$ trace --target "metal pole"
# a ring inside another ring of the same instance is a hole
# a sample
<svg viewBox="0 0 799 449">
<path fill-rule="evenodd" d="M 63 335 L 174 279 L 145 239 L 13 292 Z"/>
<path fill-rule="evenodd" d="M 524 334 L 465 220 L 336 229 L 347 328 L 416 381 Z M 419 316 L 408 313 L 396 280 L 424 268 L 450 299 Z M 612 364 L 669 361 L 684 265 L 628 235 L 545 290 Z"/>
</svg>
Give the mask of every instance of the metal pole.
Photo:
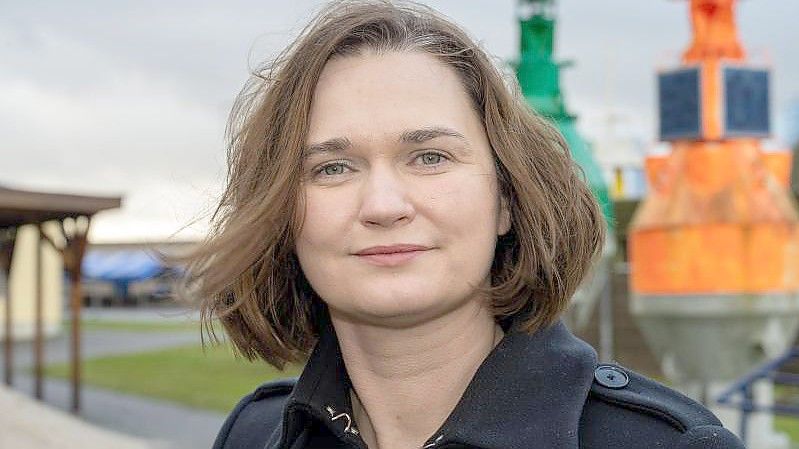
<svg viewBox="0 0 799 449">
<path fill-rule="evenodd" d="M 35 330 L 34 353 L 34 375 L 35 379 L 34 388 L 34 396 L 39 400 L 43 399 L 43 341 L 42 318 L 43 312 L 42 271 L 42 231 L 40 223 L 36 228 L 36 238 L 35 243 L 36 265 L 35 280 L 36 284 L 35 295 Z"/>
<path fill-rule="evenodd" d="M 750 411 L 753 410 L 753 391 L 751 385 L 747 384 L 744 388 L 743 395 L 743 402 L 741 411 L 740 430 L 740 437 L 743 443 L 746 444 L 748 435 L 747 434 L 748 426 L 748 422 Z"/>
<path fill-rule="evenodd" d="M 614 359 L 614 351 L 613 344 L 614 340 L 613 329 L 613 308 L 612 285 L 614 275 L 616 271 L 616 266 L 611 261 L 608 265 L 608 273 L 606 281 L 602 291 L 602 295 L 600 301 L 599 332 L 600 360 L 604 362 L 612 362 Z"/>
</svg>

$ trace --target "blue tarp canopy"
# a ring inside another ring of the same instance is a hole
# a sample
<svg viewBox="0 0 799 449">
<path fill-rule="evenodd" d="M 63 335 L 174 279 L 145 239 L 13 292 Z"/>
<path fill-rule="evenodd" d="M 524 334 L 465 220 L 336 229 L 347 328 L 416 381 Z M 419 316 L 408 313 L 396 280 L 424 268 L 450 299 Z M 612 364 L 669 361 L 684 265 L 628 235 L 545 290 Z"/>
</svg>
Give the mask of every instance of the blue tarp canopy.
<svg viewBox="0 0 799 449">
<path fill-rule="evenodd" d="M 89 250 L 82 260 L 82 274 L 84 278 L 119 283 L 133 282 L 147 279 L 157 276 L 166 268 L 157 257 L 147 250 L 137 250 L 95 251 Z"/>
</svg>

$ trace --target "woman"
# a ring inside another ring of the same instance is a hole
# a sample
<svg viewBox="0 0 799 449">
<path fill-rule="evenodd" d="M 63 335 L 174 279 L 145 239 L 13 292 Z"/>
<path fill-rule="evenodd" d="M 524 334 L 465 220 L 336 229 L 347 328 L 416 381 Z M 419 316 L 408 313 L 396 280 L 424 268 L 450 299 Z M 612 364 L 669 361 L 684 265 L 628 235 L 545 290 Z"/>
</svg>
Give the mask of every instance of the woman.
<svg viewBox="0 0 799 449">
<path fill-rule="evenodd" d="M 459 28 L 424 6 L 373 1 L 335 3 L 321 12 L 301 36 L 242 93 L 232 115 L 228 185 L 215 215 L 213 233 L 193 257 L 189 272 L 203 303 L 205 324 L 219 318 L 238 352 L 251 359 L 260 358 L 277 367 L 308 359 L 299 380 L 266 384 L 241 401 L 219 432 L 215 448 L 562 448 L 741 448 L 741 443 L 702 406 L 650 380 L 616 366 L 598 365 L 595 352 L 566 329 L 558 318 L 604 244 L 605 224 L 598 206 L 559 134 L 527 108 L 513 79 L 505 79 L 486 54 Z"/>
</svg>

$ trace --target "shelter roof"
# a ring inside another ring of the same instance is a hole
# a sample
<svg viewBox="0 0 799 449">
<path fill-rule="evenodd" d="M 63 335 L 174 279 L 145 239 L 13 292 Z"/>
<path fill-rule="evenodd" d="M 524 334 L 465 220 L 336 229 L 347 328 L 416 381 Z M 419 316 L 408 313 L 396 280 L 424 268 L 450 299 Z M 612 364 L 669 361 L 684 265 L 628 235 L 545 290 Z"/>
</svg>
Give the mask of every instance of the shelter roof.
<svg viewBox="0 0 799 449">
<path fill-rule="evenodd" d="M 33 223 L 39 223 L 51 220 L 59 220 L 71 217 L 90 216 L 102 210 L 117 208 L 121 207 L 121 197 L 115 196 L 93 196 L 12 189 L 0 184 L 0 228 L 10 227 Z"/>
</svg>

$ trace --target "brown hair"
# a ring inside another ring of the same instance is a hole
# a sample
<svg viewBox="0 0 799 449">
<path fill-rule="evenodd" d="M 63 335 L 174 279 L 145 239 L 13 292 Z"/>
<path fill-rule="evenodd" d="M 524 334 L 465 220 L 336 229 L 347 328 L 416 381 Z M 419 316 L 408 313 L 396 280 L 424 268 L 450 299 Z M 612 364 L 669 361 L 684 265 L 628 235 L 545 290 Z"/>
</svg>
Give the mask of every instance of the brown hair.
<svg viewBox="0 0 799 449">
<path fill-rule="evenodd" d="M 204 328 L 213 339 L 212 319 L 220 320 L 236 349 L 248 359 L 260 358 L 277 367 L 305 358 L 318 336 L 318 312 L 325 307 L 303 275 L 293 250 L 295 237 L 302 224 L 297 217 L 297 199 L 300 192 L 301 156 L 305 141 L 312 95 L 323 67 L 330 58 L 357 55 L 364 51 L 423 51 L 435 57 L 456 71 L 484 124 L 494 154 L 500 188 L 511 209 L 512 230 L 499 238 L 491 271 L 491 286 L 483 292 L 490 299 L 497 319 L 531 332 L 555 322 L 602 249 L 606 231 L 604 218 L 579 166 L 572 160 L 561 134 L 527 107 L 515 80 L 506 78 L 489 57 L 463 30 L 430 8 L 411 2 L 370 1 L 337 1 L 324 8 L 291 44 L 273 61 L 257 71 L 238 96 L 228 123 L 228 172 L 226 188 L 211 219 L 211 232 L 196 250 L 183 259 L 187 267 L 182 292 L 199 298 Z"/>
</svg>

